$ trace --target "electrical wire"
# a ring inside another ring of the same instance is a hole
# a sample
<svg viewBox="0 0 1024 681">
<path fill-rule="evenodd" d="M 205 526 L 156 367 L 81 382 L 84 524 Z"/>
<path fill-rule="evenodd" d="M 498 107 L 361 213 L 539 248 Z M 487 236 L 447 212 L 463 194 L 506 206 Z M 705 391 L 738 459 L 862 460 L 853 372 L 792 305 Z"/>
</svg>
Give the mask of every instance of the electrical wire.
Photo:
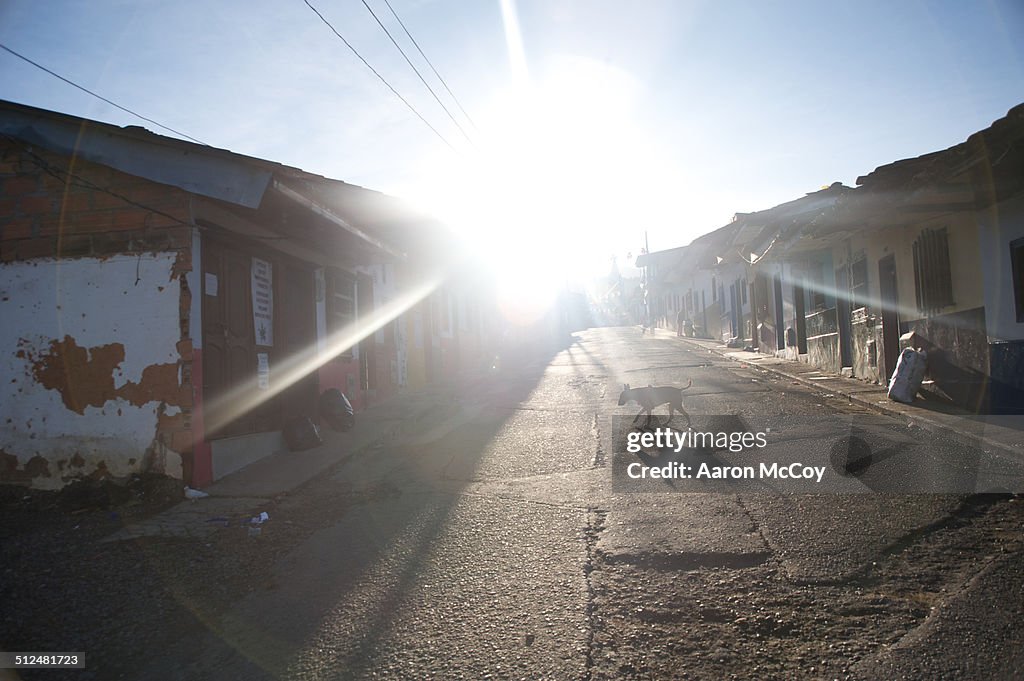
<svg viewBox="0 0 1024 681">
<path fill-rule="evenodd" d="M 302 0 L 320 19 L 355 55 L 377 78 L 387 86 L 389 90 L 405 104 L 433 133 L 453 151 L 458 153 L 454 146 L 433 126 L 363 57 L 308 0 Z"/>
<path fill-rule="evenodd" d="M 80 176 L 69 170 L 59 168 L 41 156 L 34 152 L 28 144 L 21 140 L 4 133 L 0 133 L 0 137 L 18 146 L 33 159 L 34 163 L 43 171 L 65 184 L 104 193 L 119 199 L 126 203 L 150 212 L 167 218 L 183 226 L 191 226 L 188 222 L 161 210 L 136 201 L 122 194 L 96 184 Z"/>
<path fill-rule="evenodd" d="M 463 107 L 446 82 L 420 47 L 388 0 L 384 0 L 386 5 L 400 25 L 407 36 L 444 87 L 467 120 L 475 129 L 479 130 L 473 120 Z"/>
<path fill-rule="evenodd" d="M 47 68 L 1 43 L 0 47 L 12 55 L 34 66 L 68 84 L 116 108 L 168 131 L 204 146 L 211 146 L 204 142 L 140 114 L 94 92 Z"/>
<path fill-rule="evenodd" d="M 391 41 L 420 80 L 459 130 L 468 141 L 473 144 L 472 140 L 447 107 L 441 100 L 399 44 L 368 3 L 367 0 L 361 0 L 363 5 L 375 20 L 378 25 Z"/>
<path fill-rule="evenodd" d="M 0 137 L 17 146 L 25 153 L 30 156 L 37 167 L 47 174 L 53 177 L 66 185 L 104 193 L 143 210 L 165 217 L 182 226 L 191 227 L 191 223 L 152 206 L 136 201 L 125 195 L 99 185 L 67 169 L 60 168 L 33 151 L 31 146 L 22 140 L 4 133 L 0 132 Z M 249 238 L 261 241 L 276 241 L 293 239 L 291 237 L 283 236 L 249 235 Z M 228 232 L 230 231 L 203 221 L 197 221 L 196 226 L 203 230 Z"/>
</svg>

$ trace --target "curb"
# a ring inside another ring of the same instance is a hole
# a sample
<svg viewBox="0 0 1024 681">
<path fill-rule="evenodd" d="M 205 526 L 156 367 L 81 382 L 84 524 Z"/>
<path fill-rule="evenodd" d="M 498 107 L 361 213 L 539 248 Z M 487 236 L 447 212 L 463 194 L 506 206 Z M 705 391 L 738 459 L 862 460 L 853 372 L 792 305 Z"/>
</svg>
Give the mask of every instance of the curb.
<svg viewBox="0 0 1024 681">
<path fill-rule="evenodd" d="M 827 392 L 845 396 L 850 400 L 884 415 L 914 419 L 930 430 L 945 435 L 961 436 L 964 434 L 951 426 L 919 413 L 909 415 L 892 406 L 874 401 L 870 401 L 841 387 L 835 388 L 830 387 Z M 811 388 L 820 393 L 827 391 L 822 386 L 797 375 L 786 372 L 776 367 L 761 365 L 751 361 L 729 355 L 716 348 L 709 348 L 682 337 L 672 336 L 694 348 L 711 352 L 725 359 L 765 371 L 774 375 L 794 381 Z M 1019 459 L 1022 452 L 996 440 L 980 435 L 970 435 L 975 439 L 990 447 L 1012 455 L 1015 459 Z"/>
</svg>

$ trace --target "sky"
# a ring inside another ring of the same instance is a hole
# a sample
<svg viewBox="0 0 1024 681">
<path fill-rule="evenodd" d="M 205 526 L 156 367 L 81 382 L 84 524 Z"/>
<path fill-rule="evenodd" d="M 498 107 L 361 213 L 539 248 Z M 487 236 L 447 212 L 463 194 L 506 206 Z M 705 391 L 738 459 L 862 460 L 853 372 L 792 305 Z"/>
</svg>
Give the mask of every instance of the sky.
<svg viewBox="0 0 1024 681">
<path fill-rule="evenodd" d="M 877 166 L 953 146 L 1024 101 L 1024 4 L 1018 0 L 859 2 L 635 0 L 388 0 L 458 100 L 455 104 L 381 0 L 309 0 L 338 31 L 437 131 L 436 135 L 340 41 L 303 0 L 50 1 L 0 0 L 0 43 L 111 100 L 209 144 L 401 196 L 452 224 L 482 257 L 510 274 L 556 270 L 575 275 L 606 271 L 613 256 L 623 266 L 648 240 L 651 250 L 677 247 L 727 223 L 735 213 L 767 209 L 839 180 L 848 185 Z M 171 134 L 91 97 L 8 54 L 0 51 L 0 98 L 120 125 L 141 125 L 161 134 Z M 365 7 L 373 8 L 462 128 L 436 102 Z"/>
</svg>

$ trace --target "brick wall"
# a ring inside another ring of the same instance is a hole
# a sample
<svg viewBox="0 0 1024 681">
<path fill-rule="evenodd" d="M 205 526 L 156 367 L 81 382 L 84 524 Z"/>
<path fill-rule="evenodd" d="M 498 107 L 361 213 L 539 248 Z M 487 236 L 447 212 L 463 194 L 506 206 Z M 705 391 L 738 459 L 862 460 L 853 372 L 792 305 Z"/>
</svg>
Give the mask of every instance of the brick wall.
<svg viewBox="0 0 1024 681">
<path fill-rule="evenodd" d="M 76 161 L 35 148 L 0 140 L 0 261 L 6 262 L 44 257 L 74 257 L 189 249 L 191 241 L 186 191 L 159 184 L 88 162 Z"/>
</svg>

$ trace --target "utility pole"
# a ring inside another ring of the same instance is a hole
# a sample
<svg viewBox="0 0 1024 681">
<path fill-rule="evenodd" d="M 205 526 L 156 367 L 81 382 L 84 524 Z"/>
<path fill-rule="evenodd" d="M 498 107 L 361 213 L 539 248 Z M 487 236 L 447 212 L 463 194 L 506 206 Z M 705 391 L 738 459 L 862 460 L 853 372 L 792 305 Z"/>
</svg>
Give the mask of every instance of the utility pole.
<svg viewBox="0 0 1024 681">
<path fill-rule="evenodd" d="M 649 271 L 650 255 L 648 235 L 647 229 L 645 231 L 645 242 L 644 251 L 646 256 L 643 277 L 644 303 L 644 310 L 645 318 L 643 321 L 644 326 L 648 326 L 651 321 L 650 298 L 650 280 Z"/>
</svg>

